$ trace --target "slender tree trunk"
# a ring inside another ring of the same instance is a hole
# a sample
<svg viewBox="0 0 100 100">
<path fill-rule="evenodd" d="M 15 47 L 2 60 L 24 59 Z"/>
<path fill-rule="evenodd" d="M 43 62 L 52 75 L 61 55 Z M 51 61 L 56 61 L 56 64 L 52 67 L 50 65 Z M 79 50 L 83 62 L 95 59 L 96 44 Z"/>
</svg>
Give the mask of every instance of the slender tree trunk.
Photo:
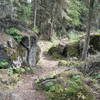
<svg viewBox="0 0 100 100">
<path fill-rule="evenodd" d="M 33 14 L 33 25 L 34 29 L 36 26 L 37 18 L 37 14 L 38 4 L 38 0 L 32 0 L 32 4 Z"/>
<path fill-rule="evenodd" d="M 54 19 L 56 7 L 56 2 L 53 6 L 53 7 L 51 15 L 51 24 L 50 35 L 49 39 L 51 40 L 51 38 L 54 33 Z"/>
<path fill-rule="evenodd" d="M 37 7 L 35 7 L 34 11 L 35 9 L 34 14 L 34 29 L 36 27 L 36 23 L 37 17 Z"/>
<path fill-rule="evenodd" d="M 89 9 L 88 22 L 87 30 L 87 34 L 85 38 L 85 41 L 82 54 L 82 60 L 85 60 L 88 55 L 88 51 L 90 39 L 90 35 L 91 27 L 91 23 L 93 15 L 93 11 L 94 3 L 95 0 L 90 0 L 89 5 Z"/>
</svg>

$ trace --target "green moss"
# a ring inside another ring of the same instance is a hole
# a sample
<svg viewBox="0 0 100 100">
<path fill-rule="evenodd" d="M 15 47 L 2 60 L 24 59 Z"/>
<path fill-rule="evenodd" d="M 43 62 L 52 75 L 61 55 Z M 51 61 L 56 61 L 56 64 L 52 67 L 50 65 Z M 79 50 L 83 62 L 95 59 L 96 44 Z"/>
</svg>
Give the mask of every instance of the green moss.
<svg viewBox="0 0 100 100">
<path fill-rule="evenodd" d="M 66 59 L 64 56 L 59 53 L 58 48 L 57 46 L 55 46 L 51 47 L 48 51 L 48 53 L 52 58 L 59 59 Z"/>
<path fill-rule="evenodd" d="M 62 52 L 61 54 L 59 49 L 61 49 L 57 46 L 54 46 L 49 49 L 48 54 L 57 59 L 65 59 L 71 57 L 75 57 L 80 58 L 80 52 L 79 41 L 75 42 L 70 42 L 67 44 L 66 45 L 63 50 L 63 54 Z"/>
<path fill-rule="evenodd" d="M 70 57 L 80 57 L 79 47 L 79 43 L 78 42 L 74 42 L 76 43 L 69 44 L 67 50 L 69 58 Z"/>
<path fill-rule="evenodd" d="M 52 47 L 48 50 L 49 55 L 50 54 L 51 55 L 56 52 L 58 52 L 58 48 L 55 46 L 54 46 Z"/>
<path fill-rule="evenodd" d="M 63 54 L 62 55 L 66 57 L 75 57 L 80 58 L 80 52 L 79 41 L 75 41 L 77 42 L 71 42 L 67 43 L 65 47 L 64 46 Z"/>
<path fill-rule="evenodd" d="M 81 61 L 72 61 L 60 60 L 58 65 L 61 66 L 71 66 L 71 65 L 76 66 L 80 66 L 85 63 Z"/>
</svg>

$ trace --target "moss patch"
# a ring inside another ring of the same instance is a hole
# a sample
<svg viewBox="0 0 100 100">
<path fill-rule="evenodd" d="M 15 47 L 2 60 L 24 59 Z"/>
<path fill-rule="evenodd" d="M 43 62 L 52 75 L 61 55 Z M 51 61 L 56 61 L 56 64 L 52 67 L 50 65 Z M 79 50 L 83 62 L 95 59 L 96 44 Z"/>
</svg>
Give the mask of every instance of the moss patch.
<svg viewBox="0 0 100 100">
<path fill-rule="evenodd" d="M 75 43 L 70 43 L 67 45 L 66 46 L 64 50 L 64 53 L 66 53 L 62 55 L 65 55 L 67 52 L 67 56 L 70 57 L 80 57 L 80 51 L 79 46 L 79 42 L 73 42 Z"/>
<path fill-rule="evenodd" d="M 60 54 L 57 46 L 55 46 L 51 47 L 48 51 L 48 54 L 52 57 L 56 59 L 67 59 L 62 55 Z"/>
</svg>

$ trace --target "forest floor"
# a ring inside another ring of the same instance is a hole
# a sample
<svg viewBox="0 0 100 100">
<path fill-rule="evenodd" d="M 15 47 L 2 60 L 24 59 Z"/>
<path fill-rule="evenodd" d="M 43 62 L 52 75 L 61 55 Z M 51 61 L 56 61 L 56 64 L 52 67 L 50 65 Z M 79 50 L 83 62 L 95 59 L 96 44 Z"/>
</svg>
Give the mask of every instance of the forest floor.
<svg viewBox="0 0 100 100">
<path fill-rule="evenodd" d="M 34 68 L 34 73 L 32 74 L 29 73 L 22 75 L 21 79 L 14 88 L 10 90 L 10 94 L 11 94 L 9 98 L 11 99 L 5 99 L 8 100 L 47 100 L 46 98 L 46 94 L 45 96 L 44 93 L 37 89 L 35 85 L 35 81 L 36 79 L 40 79 L 40 78 L 48 76 L 54 73 L 60 73 L 66 69 L 62 68 L 58 68 L 58 61 L 47 56 L 46 53 L 50 46 L 54 45 L 54 43 L 46 41 L 39 41 L 39 45 L 41 49 L 40 60 L 36 68 Z"/>
<path fill-rule="evenodd" d="M 56 73 L 58 74 L 66 70 L 66 68 L 62 67 L 58 67 L 58 63 L 59 61 L 55 59 L 52 58 L 46 54 L 46 53 L 50 47 L 54 45 L 55 44 L 59 43 L 59 41 L 55 42 L 43 41 L 44 40 L 38 42 L 38 43 L 41 49 L 40 60 L 35 68 L 33 68 L 33 73 L 27 73 L 22 75 L 20 80 L 14 87 L 7 91 L 6 92 L 8 93 L 8 97 L 6 94 L 4 94 L 5 98 L 3 99 L 0 98 L 0 100 L 47 100 L 46 94 L 43 91 L 39 90 L 35 84 L 36 79 L 40 79 L 44 77 L 47 77 Z M 95 87 L 91 86 L 93 89 L 94 93 L 97 97 L 99 99 L 95 99 L 98 100 L 100 99 L 100 95 L 95 91 L 97 91 Z"/>
</svg>

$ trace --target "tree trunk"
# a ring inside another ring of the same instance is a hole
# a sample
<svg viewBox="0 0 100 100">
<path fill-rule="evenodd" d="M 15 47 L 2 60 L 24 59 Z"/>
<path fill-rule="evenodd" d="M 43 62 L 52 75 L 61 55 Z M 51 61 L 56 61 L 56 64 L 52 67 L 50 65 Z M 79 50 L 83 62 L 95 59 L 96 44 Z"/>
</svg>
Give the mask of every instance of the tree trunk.
<svg viewBox="0 0 100 100">
<path fill-rule="evenodd" d="M 88 22 L 87 30 L 87 34 L 85 38 L 85 41 L 82 54 L 82 60 L 85 60 L 88 55 L 88 51 L 90 39 L 90 35 L 91 27 L 91 23 L 93 15 L 93 11 L 94 3 L 95 0 L 90 0 L 89 5 L 89 9 Z"/>
<path fill-rule="evenodd" d="M 33 25 L 34 29 L 36 26 L 37 18 L 37 14 L 38 4 L 38 0 L 32 0 L 32 4 L 33 14 Z"/>
<path fill-rule="evenodd" d="M 34 11 L 35 9 L 34 14 L 34 29 L 36 27 L 36 23 L 37 17 L 37 7 L 35 7 Z"/>
</svg>

